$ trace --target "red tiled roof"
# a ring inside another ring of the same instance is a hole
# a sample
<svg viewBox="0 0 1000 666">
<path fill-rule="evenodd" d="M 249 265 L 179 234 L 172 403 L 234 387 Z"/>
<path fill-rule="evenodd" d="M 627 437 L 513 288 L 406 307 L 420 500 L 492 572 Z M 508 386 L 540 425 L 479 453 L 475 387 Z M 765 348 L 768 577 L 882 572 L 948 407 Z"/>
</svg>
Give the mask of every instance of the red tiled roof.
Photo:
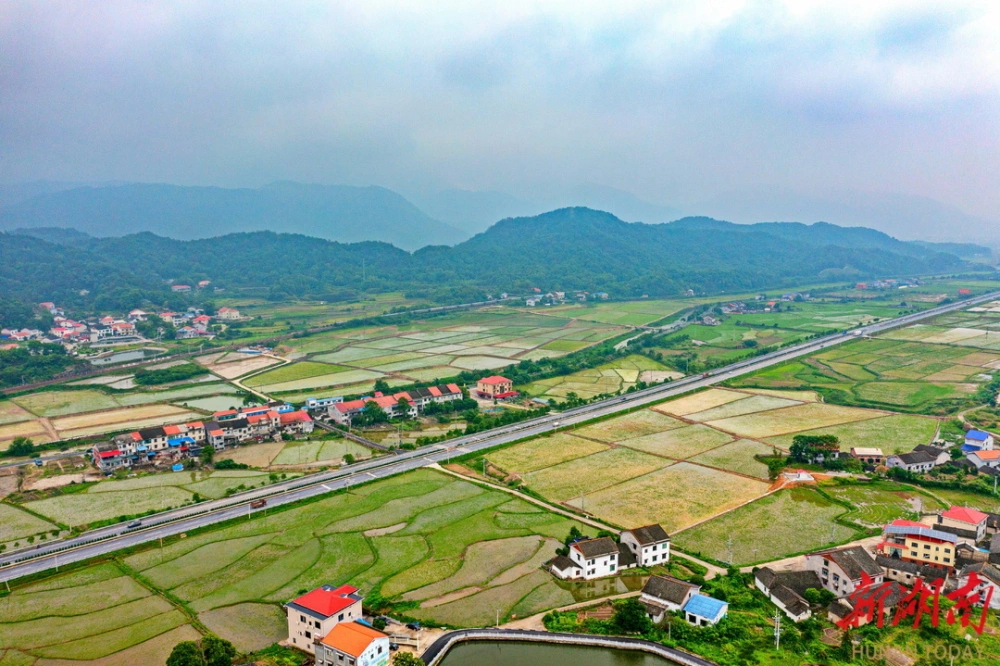
<svg viewBox="0 0 1000 666">
<path fill-rule="evenodd" d="M 952 506 L 951 508 L 941 514 L 943 517 L 971 524 L 977 524 L 984 521 L 988 518 L 987 514 L 981 512 L 977 510 L 967 507 Z"/>
<path fill-rule="evenodd" d="M 168 425 L 164 426 L 164 430 L 165 434 L 170 435 L 175 435 L 183 433 L 180 426 L 176 425 Z"/>
<path fill-rule="evenodd" d="M 903 519 L 896 519 L 889 524 L 893 526 L 904 527 L 908 527 L 929 528 L 929 526 L 925 524 L 920 522 Z"/>
<path fill-rule="evenodd" d="M 432 396 L 439 397 L 444 394 L 435 386 L 432 386 L 428 388 L 428 390 Z"/>
<path fill-rule="evenodd" d="M 203 428 L 204 424 L 201 422 L 193 422 L 186 424 L 188 428 Z"/>
<path fill-rule="evenodd" d="M 320 642 L 355 658 L 359 658 L 375 639 L 388 637 L 383 633 L 355 622 L 338 623 Z"/>
<path fill-rule="evenodd" d="M 280 423 L 284 425 L 301 422 L 304 423 L 312 421 L 311 417 L 304 411 L 298 411 L 294 412 L 288 412 L 279 415 Z"/>
<path fill-rule="evenodd" d="M 504 383 L 511 383 L 511 380 L 501 376 L 491 376 L 486 378 L 480 379 L 479 382 L 485 384 L 490 385 L 494 385 Z M 450 388 L 455 385 L 448 385 Z"/>
<path fill-rule="evenodd" d="M 318 588 L 296 599 L 292 603 L 328 617 L 337 613 L 355 603 L 356 599 L 349 596 L 357 592 L 357 588 L 348 585 L 344 585 L 334 589 Z"/>
<path fill-rule="evenodd" d="M 987 451 L 977 451 L 973 452 L 977 457 L 984 461 L 993 460 L 997 460 L 1000 456 L 1000 450 L 989 450 Z"/>
<path fill-rule="evenodd" d="M 461 393 L 461 389 L 457 384 L 451 383 L 446 385 L 447 388 L 454 393 Z"/>
<path fill-rule="evenodd" d="M 212 415 L 216 417 L 237 414 L 237 410 L 233 409 L 218 411 Z"/>
<path fill-rule="evenodd" d="M 99 457 L 103 459 L 109 458 L 121 455 L 121 451 L 117 449 L 109 451 L 99 452 Z"/>
</svg>

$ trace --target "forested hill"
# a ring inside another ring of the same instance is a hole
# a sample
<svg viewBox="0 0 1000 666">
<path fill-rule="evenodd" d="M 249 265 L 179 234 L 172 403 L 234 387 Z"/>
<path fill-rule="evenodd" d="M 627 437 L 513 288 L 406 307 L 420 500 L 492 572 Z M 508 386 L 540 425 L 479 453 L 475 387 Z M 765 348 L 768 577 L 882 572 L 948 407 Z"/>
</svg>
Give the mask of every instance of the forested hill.
<svg viewBox="0 0 1000 666">
<path fill-rule="evenodd" d="M 219 236 L 235 232 L 267 230 L 290 233 L 302 233 L 321 238 L 350 242 L 392 239 L 397 246 L 412 250 L 431 243 L 451 244 L 467 238 L 467 234 L 428 216 L 396 192 L 384 188 L 317 185 L 284 182 L 256 188 L 197 187 L 136 183 L 96 187 L 83 187 L 43 193 L 5 206 L 0 211 L 0 229 L 63 227 L 102 237 L 147 231 L 171 238 L 186 240 Z"/>
<path fill-rule="evenodd" d="M 93 238 L 66 245 L 24 235 L 0 234 L 0 292 L 29 303 L 47 300 L 113 310 L 141 306 L 144 298 L 155 303 L 170 303 L 169 280 L 189 284 L 206 278 L 231 293 L 242 291 L 269 298 L 306 297 L 334 300 L 352 297 L 363 291 L 404 290 L 444 301 L 461 300 L 504 291 L 523 293 L 525 289 L 606 291 L 617 297 L 675 296 L 690 288 L 705 294 L 780 287 L 807 280 L 839 280 L 949 272 L 968 267 L 955 255 L 936 251 L 936 246 L 898 241 L 878 232 L 822 225 L 786 227 L 723 224 L 703 220 L 654 225 L 625 223 L 610 214 L 583 208 L 569 208 L 534 217 L 502 220 L 485 232 L 454 247 L 428 247 L 411 254 L 390 245 L 373 242 L 345 244 L 300 235 L 265 232 L 231 234 L 211 239 L 180 241 L 145 233 L 117 238 Z"/>
</svg>

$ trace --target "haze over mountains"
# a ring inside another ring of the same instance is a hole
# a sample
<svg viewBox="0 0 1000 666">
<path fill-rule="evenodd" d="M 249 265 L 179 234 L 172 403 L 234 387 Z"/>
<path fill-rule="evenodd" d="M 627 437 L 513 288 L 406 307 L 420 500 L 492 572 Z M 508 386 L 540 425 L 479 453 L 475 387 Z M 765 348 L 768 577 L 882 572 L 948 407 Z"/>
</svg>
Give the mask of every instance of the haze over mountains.
<svg viewBox="0 0 1000 666">
<path fill-rule="evenodd" d="M 1000 227 L 935 200 L 913 196 L 843 193 L 838 197 L 807 196 L 791 192 L 758 190 L 721 196 L 684 210 L 646 201 L 626 191 L 591 183 L 540 193 L 530 199 L 496 191 L 448 190 L 409 193 L 408 197 L 379 186 L 308 185 L 284 181 L 256 188 L 231 188 L 132 183 L 88 184 L 43 181 L 0 186 L 0 230 L 47 227 L 75 229 L 96 237 L 116 236 L 145 231 L 180 240 L 206 238 L 232 233 L 267 230 L 282 233 L 297 233 L 347 243 L 369 240 L 388 242 L 409 252 L 428 245 L 455 245 L 509 217 L 531 217 L 559 208 L 584 207 L 606 211 L 627 222 L 667 223 L 689 215 L 706 215 L 745 224 L 774 220 L 825 221 L 841 226 L 874 228 L 901 239 L 1000 244 Z"/>
</svg>

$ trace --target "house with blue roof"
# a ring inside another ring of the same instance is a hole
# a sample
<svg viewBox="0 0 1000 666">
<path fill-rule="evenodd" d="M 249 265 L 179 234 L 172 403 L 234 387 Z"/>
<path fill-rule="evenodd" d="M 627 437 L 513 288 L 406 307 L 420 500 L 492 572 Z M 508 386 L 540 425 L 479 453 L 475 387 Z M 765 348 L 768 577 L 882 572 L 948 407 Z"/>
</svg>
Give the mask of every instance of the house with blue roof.
<svg viewBox="0 0 1000 666">
<path fill-rule="evenodd" d="M 685 619 L 691 624 L 697 626 L 714 626 L 726 616 L 728 611 L 728 603 L 702 594 L 692 595 L 683 608 Z"/>
<path fill-rule="evenodd" d="M 986 451 L 994 449 L 994 437 L 989 433 L 976 429 L 972 429 L 966 432 L 964 443 L 961 450 L 966 453 L 978 451 Z"/>
</svg>

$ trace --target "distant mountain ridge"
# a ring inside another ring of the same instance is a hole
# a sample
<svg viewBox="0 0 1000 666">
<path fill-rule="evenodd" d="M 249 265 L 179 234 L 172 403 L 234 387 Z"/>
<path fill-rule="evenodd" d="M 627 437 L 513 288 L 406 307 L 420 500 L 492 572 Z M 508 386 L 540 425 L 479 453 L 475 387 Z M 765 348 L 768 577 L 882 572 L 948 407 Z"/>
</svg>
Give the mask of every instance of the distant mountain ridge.
<svg viewBox="0 0 1000 666">
<path fill-rule="evenodd" d="M 118 236 L 146 231 L 178 240 L 189 240 L 250 231 L 269 231 L 303 234 L 341 242 L 375 240 L 390 241 L 401 248 L 413 250 L 426 245 L 453 244 L 467 238 L 467 234 L 432 218 L 395 192 L 376 186 L 362 187 L 315 185 L 281 182 L 259 188 L 190 187 L 159 184 L 129 184 L 106 187 L 83 187 L 43 193 L 4 207 L 0 214 L 0 229 L 47 227 L 72 228 L 96 237 Z"/>
<path fill-rule="evenodd" d="M 527 293 L 530 289 L 607 291 L 614 297 L 678 297 L 688 288 L 707 295 L 780 288 L 814 282 L 954 272 L 971 266 L 935 245 L 900 241 L 878 231 L 829 225 L 736 225 L 706 218 L 688 218 L 667 224 L 626 223 L 611 214 L 584 208 L 566 208 L 532 217 L 503 219 L 488 230 L 454 247 L 428 246 L 411 253 L 382 242 L 340 243 L 303 235 L 253 232 L 183 242 L 146 232 L 117 238 L 74 239 L 72 244 L 56 244 L 28 235 L 0 233 L 0 292 L 28 302 L 51 300 L 67 303 L 100 302 L 104 309 L 130 309 L 146 302 L 171 303 L 169 281 L 192 283 L 207 278 L 230 293 L 247 288 L 256 296 L 278 299 L 294 297 L 339 300 L 373 292 L 400 291 L 442 302 L 464 301 L 502 292 Z"/>
</svg>

